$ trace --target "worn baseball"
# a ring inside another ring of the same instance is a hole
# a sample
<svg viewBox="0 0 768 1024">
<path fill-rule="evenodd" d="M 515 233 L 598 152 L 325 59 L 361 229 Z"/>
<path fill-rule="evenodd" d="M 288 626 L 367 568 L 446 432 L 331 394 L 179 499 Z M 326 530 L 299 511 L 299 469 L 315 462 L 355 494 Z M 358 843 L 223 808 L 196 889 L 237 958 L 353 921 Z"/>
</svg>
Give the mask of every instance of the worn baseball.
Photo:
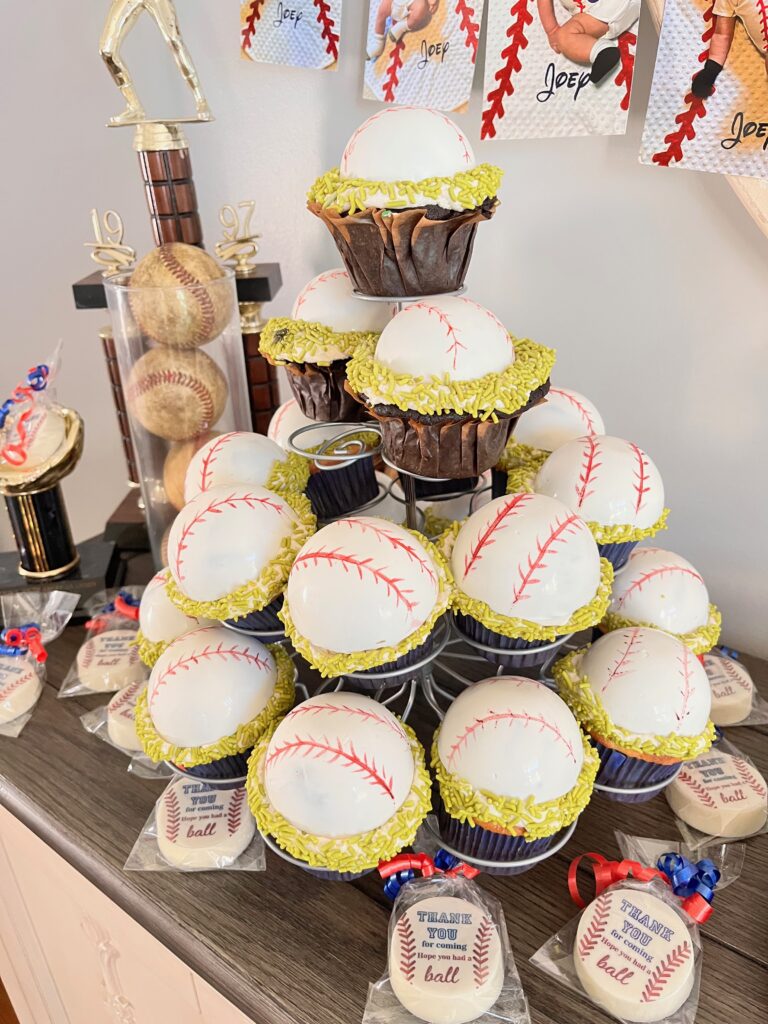
<svg viewBox="0 0 768 1024">
<path fill-rule="evenodd" d="M 184 487 L 187 470 L 192 459 L 199 450 L 210 441 L 219 436 L 217 432 L 209 431 L 188 441 L 173 444 L 166 455 L 163 471 L 163 483 L 167 502 L 180 511 L 185 505 Z"/>
<path fill-rule="evenodd" d="M 223 373 L 212 359 L 203 352 L 187 352 L 159 347 L 148 351 L 134 364 L 127 381 L 126 396 L 129 410 L 147 431 L 166 440 L 179 442 L 190 440 L 208 432 L 223 414 L 227 399 L 227 384 Z"/>
<path fill-rule="evenodd" d="M 233 306 L 232 288 L 222 267 L 202 249 L 182 243 L 169 243 L 156 248 L 139 261 L 131 277 L 131 308 L 138 325 L 144 334 L 161 344 L 180 349 L 195 348 L 212 341 L 222 333 L 232 316 Z"/>
</svg>

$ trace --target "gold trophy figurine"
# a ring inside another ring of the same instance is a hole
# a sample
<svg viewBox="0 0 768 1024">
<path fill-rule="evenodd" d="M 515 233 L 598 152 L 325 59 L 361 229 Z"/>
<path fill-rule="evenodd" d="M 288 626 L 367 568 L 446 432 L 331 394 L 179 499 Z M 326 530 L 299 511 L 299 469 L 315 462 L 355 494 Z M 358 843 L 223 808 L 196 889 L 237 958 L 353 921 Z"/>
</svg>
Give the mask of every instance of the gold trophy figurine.
<svg viewBox="0 0 768 1024">
<path fill-rule="evenodd" d="M 112 0 L 100 42 L 100 54 L 127 103 L 126 111 L 110 120 L 110 126 L 135 125 L 150 122 L 146 115 L 120 51 L 123 42 L 144 10 L 153 18 L 166 43 L 171 49 L 175 62 L 193 94 L 198 115 L 190 120 L 208 122 L 213 119 L 208 104 L 203 94 L 194 64 L 180 32 L 173 0 Z"/>
</svg>

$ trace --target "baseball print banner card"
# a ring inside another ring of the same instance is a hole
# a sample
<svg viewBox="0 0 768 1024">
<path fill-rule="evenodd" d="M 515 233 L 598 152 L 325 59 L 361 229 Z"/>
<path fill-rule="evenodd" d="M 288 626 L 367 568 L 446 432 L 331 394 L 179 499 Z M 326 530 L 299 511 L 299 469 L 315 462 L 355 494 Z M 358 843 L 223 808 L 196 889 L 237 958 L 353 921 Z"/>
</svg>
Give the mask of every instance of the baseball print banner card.
<svg viewBox="0 0 768 1024">
<path fill-rule="evenodd" d="M 505 139 L 624 134 L 630 102 L 641 0 L 489 0 L 489 8 L 481 137 L 485 139 Z"/>
<path fill-rule="evenodd" d="M 335 70 L 338 62 L 343 0 L 250 0 L 241 4 L 241 50 L 244 57 L 255 61 L 311 68 Z"/>
<path fill-rule="evenodd" d="M 661 167 L 676 167 L 750 177 L 768 178 L 768 0 L 667 0 L 641 147 L 641 162 Z"/>
<path fill-rule="evenodd" d="M 370 0 L 364 78 L 364 98 L 390 103 L 422 106 L 449 111 L 461 111 L 468 105 L 477 54 L 485 0 Z"/>
</svg>

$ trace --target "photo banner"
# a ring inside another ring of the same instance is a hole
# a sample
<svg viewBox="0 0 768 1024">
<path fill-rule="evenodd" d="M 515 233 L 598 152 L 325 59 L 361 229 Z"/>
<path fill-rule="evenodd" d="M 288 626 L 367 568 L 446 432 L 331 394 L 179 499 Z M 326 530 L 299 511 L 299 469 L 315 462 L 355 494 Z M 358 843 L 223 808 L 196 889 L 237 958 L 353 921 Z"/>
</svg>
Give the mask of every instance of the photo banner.
<svg viewBox="0 0 768 1024">
<path fill-rule="evenodd" d="M 640 0 L 489 0 L 481 139 L 511 139 L 623 134 L 626 130 L 634 67 Z"/>
<path fill-rule="evenodd" d="M 336 70 L 338 60 L 343 0 L 249 0 L 241 4 L 241 52 L 243 57 L 255 61 L 311 68 Z"/>
<path fill-rule="evenodd" d="M 640 162 L 660 167 L 674 167 L 749 177 L 768 178 L 768 0 L 666 0 L 658 52 L 641 145 Z"/>
<path fill-rule="evenodd" d="M 465 109 L 469 100 L 477 53 L 485 0 L 370 0 L 364 74 L 364 98 L 392 104 L 425 106 L 440 110 L 458 112 Z"/>
</svg>

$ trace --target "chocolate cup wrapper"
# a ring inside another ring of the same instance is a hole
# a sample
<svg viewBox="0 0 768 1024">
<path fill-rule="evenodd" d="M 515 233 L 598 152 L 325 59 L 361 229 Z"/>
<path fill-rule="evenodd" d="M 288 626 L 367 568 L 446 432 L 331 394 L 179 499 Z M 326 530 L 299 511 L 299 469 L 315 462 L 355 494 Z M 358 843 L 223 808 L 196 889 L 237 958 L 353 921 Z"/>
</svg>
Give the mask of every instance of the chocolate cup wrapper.
<svg viewBox="0 0 768 1024">
<path fill-rule="evenodd" d="M 281 594 L 261 610 L 250 612 L 239 618 L 226 620 L 234 629 L 246 632 L 279 632 L 284 633 L 284 626 L 277 614 L 282 606 L 285 595 Z"/>
<path fill-rule="evenodd" d="M 422 480 L 414 477 L 415 496 L 417 500 L 423 500 L 444 495 L 462 494 L 472 491 L 477 485 L 479 477 L 469 477 L 456 480 Z"/>
<path fill-rule="evenodd" d="M 655 797 L 658 793 L 633 794 L 631 790 L 654 786 L 672 778 L 679 770 L 680 764 L 663 765 L 629 756 L 611 748 L 607 748 L 592 738 L 591 743 L 598 755 L 600 764 L 595 781 L 596 784 L 618 789 L 625 789 L 629 791 L 626 796 L 603 792 L 599 795 L 622 802 L 644 802 Z"/>
<path fill-rule="evenodd" d="M 504 449 L 513 425 L 512 417 L 504 417 L 495 422 L 488 420 L 482 421 L 468 417 L 458 418 L 436 417 L 411 418 L 407 412 L 400 415 L 379 414 L 374 408 L 374 413 L 381 424 L 383 448 L 388 459 L 402 471 L 418 476 L 448 479 L 475 478 L 494 465 Z"/>
<path fill-rule="evenodd" d="M 486 646 L 498 648 L 498 655 L 485 651 L 480 652 L 488 661 L 506 668 L 535 667 L 544 664 L 552 655 L 555 649 L 551 646 L 558 641 L 564 642 L 569 634 L 558 637 L 553 641 L 530 641 L 520 638 L 512 638 L 491 630 L 472 616 L 456 613 L 454 617 L 457 629 L 465 636 Z M 510 652 L 508 656 L 503 653 Z"/>
<path fill-rule="evenodd" d="M 289 384 L 301 410 L 307 417 L 319 422 L 341 421 L 348 422 L 358 422 L 365 414 L 365 408 L 353 398 L 345 388 L 347 360 L 340 360 L 328 366 L 320 366 L 310 363 L 286 363 L 286 368 Z"/>
<path fill-rule="evenodd" d="M 491 498 L 494 499 L 506 496 L 507 490 L 508 475 L 507 471 L 494 467 L 491 471 Z"/>
<path fill-rule="evenodd" d="M 543 853 L 559 838 L 562 830 L 548 837 L 527 842 L 522 836 L 510 835 L 498 833 L 479 827 L 463 823 L 449 815 L 438 795 L 437 802 L 437 814 L 440 836 L 447 846 L 466 856 L 491 861 L 504 862 L 523 861 Z M 537 865 L 526 865 L 516 869 L 506 869 L 505 874 L 522 873 Z M 482 868 L 490 873 L 490 869 Z"/>
<path fill-rule="evenodd" d="M 628 560 L 631 553 L 639 542 L 637 541 L 624 541 L 626 542 L 598 544 L 598 548 L 600 555 L 610 561 L 616 571 L 624 567 Z"/>
<path fill-rule="evenodd" d="M 306 491 L 314 513 L 320 520 L 330 520 L 349 513 L 375 499 L 378 494 L 378 484 L 375 474 L 373 458 L 361 458 L 332 469 L 311 471 Z"/>
<path fill-rule="evenodd" d="M 176 765 L 175 767 L 185 775 L 201 780 L 214 781 L 241 780 L 237 785 L 242 785 L 242 779 L 247 775 L 248 761 L 251 751 L 250 749 L 242 753 L 222 758 L 208 763 L 186 768 Z"/>
<path fill-rule="evenodd" d="M 442 219 L 429 219 L 425 206 L 398 211 L 362 210 L 351 215 L 324 208 L 316 203 L 309 203 L 309 210 L 320 218 L 329 230 L 356 289 L 368 295 L 390 297 L 433 295 L 458 290 L 463 284 L 471 258 L 477 225 L 493 216 L 495 209 L 494 199 L 473 210 L 452 212 Z"/>
</svg>

